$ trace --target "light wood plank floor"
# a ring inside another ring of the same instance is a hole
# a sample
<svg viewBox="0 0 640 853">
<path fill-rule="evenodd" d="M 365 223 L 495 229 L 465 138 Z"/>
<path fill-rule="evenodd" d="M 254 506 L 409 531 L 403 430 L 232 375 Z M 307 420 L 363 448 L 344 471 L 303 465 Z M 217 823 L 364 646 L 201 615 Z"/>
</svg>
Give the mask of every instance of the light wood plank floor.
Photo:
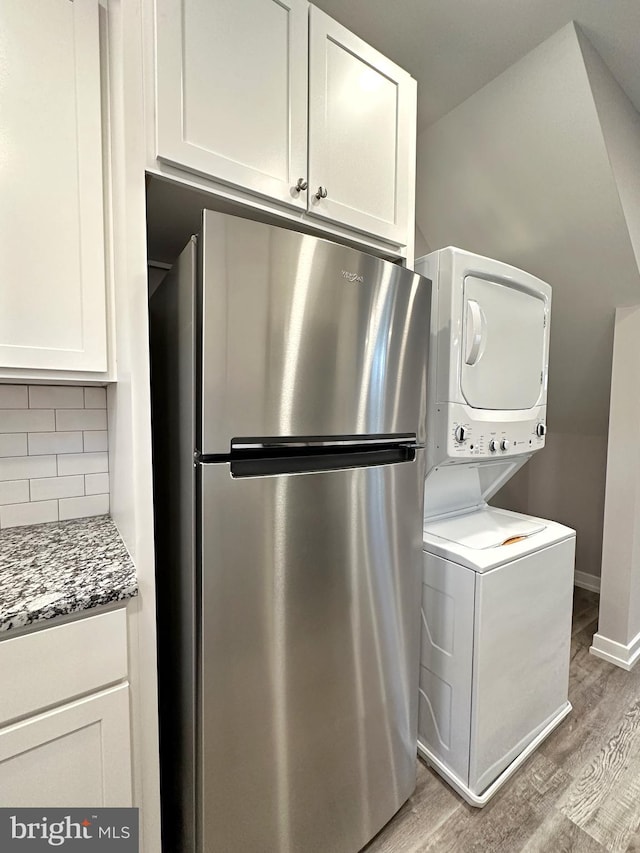
<svg viewBox="0 0 640 853">
<path fill-rule="evenodd" d="M 569 697 L 574 709 L 570 715 L 484 809 L 478 810 L 467 805 L 431 770 L 418 761 L 418 784 L 414 795 L 362 853 L 515 853 L 520 850 L 529 853 L 640 853 L 640 666 L 629 673 L 590 655 L 588 650 L 597 627 L 597 595 L 576 588 L 575 595 Z"/>
</svg>

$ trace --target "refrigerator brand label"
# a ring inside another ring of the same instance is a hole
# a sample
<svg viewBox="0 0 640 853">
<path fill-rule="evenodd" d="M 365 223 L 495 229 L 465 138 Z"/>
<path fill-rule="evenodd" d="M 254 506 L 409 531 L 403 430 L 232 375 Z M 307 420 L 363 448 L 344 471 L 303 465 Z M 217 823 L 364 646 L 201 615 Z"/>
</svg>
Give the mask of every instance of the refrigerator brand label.
<svg viewBox="0 0 640 853">
<path fill-rule="evenodd" d="M 57 809 L 45 808 L 0 808 L 0 852 L 5 853 L 39 853 L 43 851 L 60 850 L 74 852 L 95 851 L 99 853 L 138 853 L 138 808 Z"/>
<path fill-rule="evenodd" d="M 341 271 L 342 276 L 350 282 L 355 283 L 363 283 L 364 279 L 362 275 L 344 270 Z"/>
</svg>

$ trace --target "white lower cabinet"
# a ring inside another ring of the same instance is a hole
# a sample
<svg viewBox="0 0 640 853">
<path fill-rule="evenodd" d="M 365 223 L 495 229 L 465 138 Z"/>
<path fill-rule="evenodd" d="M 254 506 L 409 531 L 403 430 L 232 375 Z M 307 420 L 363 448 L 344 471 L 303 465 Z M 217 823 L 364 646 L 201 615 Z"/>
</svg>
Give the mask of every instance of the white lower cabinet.
<svg viewBox="0 0 640 853">
<path fill-rule="evenodd" d="M 129 707 L 129 687 L 126 683 L 0 729 L 0 805 L 16 807 L 122 807 L 131 805 L 131 781 Z"/>
<path fill-rule="evenodd" d="M 106 807 L 131 806 L 132 785 L 126 619 L 125 607 L 117 610 L 81 617 L 71 622 L 0 640 L 0 670 L 5 688 L 0 695 L 0 806 L 23 807 Z"/>
</svg>

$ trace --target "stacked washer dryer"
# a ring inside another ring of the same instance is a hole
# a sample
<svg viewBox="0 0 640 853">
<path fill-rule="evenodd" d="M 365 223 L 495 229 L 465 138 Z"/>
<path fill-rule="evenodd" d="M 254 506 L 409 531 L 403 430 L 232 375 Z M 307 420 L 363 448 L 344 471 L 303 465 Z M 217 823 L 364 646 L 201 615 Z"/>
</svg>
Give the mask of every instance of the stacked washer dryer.
<svg viewBox="0 0 640 853">
<path fill-rule="evenodd" d="M 424 568 L 418 751 L 471 805 L 482 806 L 570 711 L 568 684 L 575 541 L 575 532 L 561 524 L 491 507 L 486 502 L 534 453 L 544 448 L 551 288 L 539 279 L 505 264 L 449 247 L 417 260 L 415 270 L 433 281 L 433 294 L 428 396 L 427 475 L 425 483 Z"/>
</svg>

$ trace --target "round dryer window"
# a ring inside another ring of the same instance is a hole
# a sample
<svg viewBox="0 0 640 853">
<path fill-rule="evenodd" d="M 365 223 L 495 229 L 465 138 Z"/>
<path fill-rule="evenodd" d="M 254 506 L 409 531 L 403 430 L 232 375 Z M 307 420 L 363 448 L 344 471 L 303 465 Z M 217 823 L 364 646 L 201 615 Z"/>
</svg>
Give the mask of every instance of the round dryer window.
<svg viewBox="0 0 640 853">
<path fill-rule="evenodd" d="M 542 295 L 534 295 L 503 283 L 466 276 L 464 286 L 463 340 L 461 374 L 461 390 L 468 404 L 474 408 L 497 410 L 520 410 L 532 408 L 538 404 L 543 391 L 544 373 L 546 369 L 546 350 L 545 301 Z"/>
</svg>

